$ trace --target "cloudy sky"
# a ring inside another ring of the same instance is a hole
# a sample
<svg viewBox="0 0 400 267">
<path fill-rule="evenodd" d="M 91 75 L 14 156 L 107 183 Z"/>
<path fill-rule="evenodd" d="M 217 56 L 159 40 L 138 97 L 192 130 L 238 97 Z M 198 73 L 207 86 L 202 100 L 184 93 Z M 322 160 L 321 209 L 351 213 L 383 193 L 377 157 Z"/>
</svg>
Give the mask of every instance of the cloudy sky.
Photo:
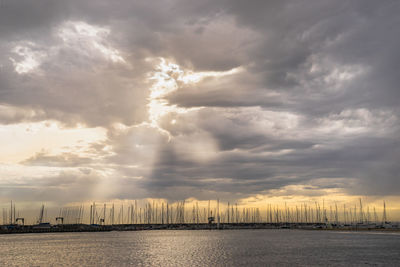
<svg viewBox="0 0 400 267">
<path fill-rule="evenodd" d="M 283 198 L 302 200 L 363 197 L 375 200 L 391 199 L 394 206 L 400 191 L 400 104 L 400 52 L 400 1 L 352 1 L 298 0 L 294 1 L 182 0 L 144 1 L 124 0 L 104 1 L 0 0 L 0 201 L 5 201 L 66 203 L 76 201 L 154 198 L 164 198 L 172 201 L 193 198 L 201 200 L 219 198 L 227 200 Z"/>
</svg>

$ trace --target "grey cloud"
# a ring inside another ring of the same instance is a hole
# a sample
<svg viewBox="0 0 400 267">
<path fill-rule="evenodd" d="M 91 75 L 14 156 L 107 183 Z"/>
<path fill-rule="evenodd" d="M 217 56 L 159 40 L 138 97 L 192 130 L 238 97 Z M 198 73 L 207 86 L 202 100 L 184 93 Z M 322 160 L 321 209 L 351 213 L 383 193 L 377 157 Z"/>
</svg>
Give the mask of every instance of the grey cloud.
<svg viewBox="0 0 400 267">
<path fill-rule="evenodd" d="M 0 194 L 2 198 L 13 199 L 17 201 L 36 201 L 58 203 L 67 203 L 73 201 L 85 201 L 93 199 L 96 195 L 95 191 L 99 181 L 98 176 L 93 173 L 87 175 L 70 171 L 71 172 L 61 172 L 57 175 L 50 177 L 33 178 L 28 176 L 23 177 L 23 182 L 1 182 L 2 189 Z"/>
<path fill-rule="evenodd" d="M 192 134 L 178 125 L 170 126 L 174 129 L 175 141 L 169 144 L 157 154 L 159 158 L 154 165 L 151 177 L 142 181 L 144 186 L 151 192 L 158 193 L 166 188 L 183 187 L 190 187 L 194 189 L 190 193 L 196 196 L 212 198 L 218 192 L 226 192 L 239 193 L 244 196 L 281 188 L 290 185 L 310 185 L 320 189 L 336 188 L 351 193 L 374 195 L 395 194 L 397 180 L 396 169 L 398 143 L 391 136 L 398 136 L 398 131 L 388 132 L 388 136 L 372 137 L 376 133 L 373 125 L 367 132 L 356 135 L 335 135 L 331 133 L 318 133 L 319 124 L 307 122 L 307 126 L 300 125 L 294 129 L 284 128 L 285 123 L 271 131 L 262 131 L 248 121 L 248 116 L 241 117 L 239 112 L 235 116 L 220 109 L 204 110 L 196 115 L 204 114 L 203 118 L 197 117 L 196 125 L 212 134 L 219 145 L 220 154 L 206 162 L 199 162 L 180 152 L 178 140 L 183 137 L 179 134 Z M 178 117 L 186 127 L 190 126 L 190 122 Z M 188 153 L 195 153 L 190 146 L 185 149 Z M 275 134 L 276 129 L 286 134 L 280 136 Z M 381 128 L 390 127 L 392 130 L 394 126 L 382 124 Z M 377 179 L 379 170 L 383 173 Z M 315 190 L 307 193 L 315 194 Z M 387 174 L 383 169 L 387 167 Z M 322 184 L 320 179 L 325 179 Z"/>
<path fill-rule="evenodd" d="M 49 155 L 44 152 L 40 152 L 20 163 L 27 165 L 44 166 L 67 167 L 71 167 L 86 166 L 92 163 L 92 159 L 87 157 L 81 157 L 72 153 L 64 153 L 57 155 Z"/>
<path fill-rule="evenodd" d="M 119 185 L 108 195 L 115 198 L 157 196 L 177 199 L 192 196 L 204 199 L 214 198 L 216 194 L 229 198 L 249 196 L 256 193 L 265 193 L 290 185 L 303 185 L 323 190 L 303 193 L 320 194 L 324 189 L 337 188 L 351 194 L 396 195 L 399 190 L 397 164 L 400 132 L 398 126 L 399 74 L 399 5 L 398 1 L 291 1 L 173 1 L 162 3 L 135 1 L 17 1 L 5 1 L 6 6 L 0 9 L 0 105 L 8 110 L 0 115 L 1 124 L 54 119 L 70 126 L 80 123 L 91 126 L 102 126 L 108 130 L 108 139 L 89 148 L 102 158 L 89 174 L 85 168 L 76 176 L 89 185 L 101 184 L 102 178 L 93 174 L 106 168 L 114 173 L 106 178 Z M 197 71 L 224 71 L 240 66 L 245 70 L 230 76 L 205 79 L 196 84 L 179 84 L 179 88 L 165 97 L 172 104 L 186 108 L 201 108 L 183 113 L 172 112 L 160 119 L 159 126 L 169 132 L 171 139 L 151 125 L 140 124 L 148 119 L 147 107 L 150 83 L 146 82 L 147 74 L 154 68 L 146 59 L 160 56 L 172 59 L 185 68 Z M 101 44 L 119 50 L 128 64 L 116 64 L 77 45 L 67 46 L 56 34 L 56 29 L 67 20 L 85 22 L 91 25 L 110 28 L 111 33 Z M 47 55 L 38 68 L 43 74 L 17 74 L 9 58 L 22 59 L 12 51 L 13 46 L 28 41 L 35 43 L 34 49 Z M 71 167 L 84 167 L 94 161 L 71 155 L 52 156 L 37 154 L 24 164 Z M 36 188 L 15 188 L 7 192 L 30 194 L 37 199 L 48 185 L 43 182 Z M 78 184 L 73 175 L 62 175 L 54 181 L 63 180 Z M 114 129 L 114 123 L 123 123 L 126 128 Z M 63 191 L 58 187 L 48 198 Z M 74 197 L 85 192 L 79 189 Z"/>
</svg>

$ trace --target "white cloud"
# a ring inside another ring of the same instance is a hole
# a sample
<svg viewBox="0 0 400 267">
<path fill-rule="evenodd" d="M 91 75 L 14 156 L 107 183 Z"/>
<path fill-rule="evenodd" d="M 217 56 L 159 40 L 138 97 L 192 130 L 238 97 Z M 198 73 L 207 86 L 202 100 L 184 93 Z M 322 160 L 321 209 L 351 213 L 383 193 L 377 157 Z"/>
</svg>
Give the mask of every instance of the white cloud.
<svg viewBox="0 0 400 267">
<path fill-rule="evenodd" d="M 40 50 L 34 42 L 29 41 L 27 42 L 21 42 L 12 49 L 12 52 L 19 56 L 17 58 L 11 57 L 9 58 L 13 63 L 15 70 L 18 74 L 25 74 L 36 71 L 40 65 L 45 58 L 47 54 L 43 51 Z"/>
<path fill-rule="evenodd" d="M 81 21 L 67 21 L 60 26 L 58 30 L 58 35 L 63 41 L 65 46 L 70 48 L 83 54 L 89 57 L 93 57 L 100 55 L 106 59 L 112 62 L 117 63 L 126 63 L 125 59 L 122 56 L 120 51 L 112 46 L 109 41 L 108 38 L 110 34 L 110 29 L 106 27 L 102 27 L 94 25 L 91 25 L 85 22 Z"/>
</svg>

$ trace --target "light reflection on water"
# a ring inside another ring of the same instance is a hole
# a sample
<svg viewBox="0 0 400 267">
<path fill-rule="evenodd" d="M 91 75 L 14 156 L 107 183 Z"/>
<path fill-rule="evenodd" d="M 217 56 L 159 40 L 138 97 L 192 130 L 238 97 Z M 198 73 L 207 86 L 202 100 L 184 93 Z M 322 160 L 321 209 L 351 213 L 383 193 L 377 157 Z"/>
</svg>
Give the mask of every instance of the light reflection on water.
<svg viewBox="0 0 400 267">
<path fill-rule="evenodd" d="M 124 266 L 128 265 L 137 266 L 254 266 L 277 265 L 296 266 L 325 265 L 340 265 L 344 266 L 369 264 L 393 266 L 400 266 L 400 234 L 372 234 L 365 232 L 359 232 L 349 235 L 342 232 L 287 230 L 247 230 L 213 231 L 191 231 L 187 230 L 171 231 L 106 232 L 90 233 L 60 233 L 38 234 L 4 235 L 0 236 L 0 266 Z"/>
</svg>

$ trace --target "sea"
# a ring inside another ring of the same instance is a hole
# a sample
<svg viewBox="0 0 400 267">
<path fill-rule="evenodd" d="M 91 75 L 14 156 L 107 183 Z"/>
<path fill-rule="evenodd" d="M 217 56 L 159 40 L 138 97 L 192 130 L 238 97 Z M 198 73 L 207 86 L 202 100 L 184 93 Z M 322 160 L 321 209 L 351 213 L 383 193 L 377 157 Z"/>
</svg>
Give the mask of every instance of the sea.
<svg viewBox="0 0 400 267">
<path fill-rule="evenodd" d="M 360 232 L 305 230 L 291 230 L 287 229 L 267 230 L 156 230 L 147 231 L 62 233 L 21 234 L 0 235 L 0 266 L 369 266 L 400 266 L 400 233 L 368 231 Z"/>
</svg>

